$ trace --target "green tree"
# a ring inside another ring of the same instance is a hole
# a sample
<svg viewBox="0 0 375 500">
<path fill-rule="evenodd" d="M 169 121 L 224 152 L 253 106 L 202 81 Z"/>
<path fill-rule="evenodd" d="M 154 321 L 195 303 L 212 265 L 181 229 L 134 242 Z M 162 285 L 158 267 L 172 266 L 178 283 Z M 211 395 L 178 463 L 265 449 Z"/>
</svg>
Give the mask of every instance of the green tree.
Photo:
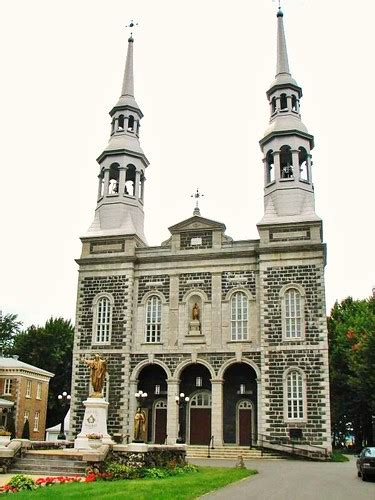
<svg viewBox="0 0 375 500">
<path fill-rule="evenodd" d="M 17 320 L 17 315 L 9 313 L 4 316 L 4 317 L 0 316 L 0 353 L 7 354 L 9 353 L 12 347 L 15 337 L 20 331 L 23 323 Z"/>
<path fill-rule="evenodd" d="M 22 434 L 22 439 L 30 439 L 30 430 L 29 421 L 27 418 L 24 423 Z"/>
<path fill-rule="evenodd" d="M 372 425 L 372 417 L 375 413 L 375 376 L 374 372 L 375 360 L 375 299 L 354 300 L 350 296 L 340 303 L 336 302 L 328 319 L 328 326 L 330 350 L 330 371 L 332 427 L 335 445 L 341 444 L 349 433 L 354 435 L 356 447 L 360 448 L 363 444 L 372 444 L 373 440 Z"/>
<path fill-rule="evenodd" d="M 70 392 L 71 382 L 72 356 L 74 328 L 70 320 L 66 320 L 62 318 L 51 318 L 46 323 L 44 327 L 38 327 L 32 326 L 23 332 L 19 333 L 15 338 L 12 350 L 12 354 L 17 354 L 21 360 L 56 374 L 50 381 L 47 414 L 47 427 L 54 425 L 62 421 L 64 410 L 58 402 L 57 396 L 64 391 Z"/>
</svg>

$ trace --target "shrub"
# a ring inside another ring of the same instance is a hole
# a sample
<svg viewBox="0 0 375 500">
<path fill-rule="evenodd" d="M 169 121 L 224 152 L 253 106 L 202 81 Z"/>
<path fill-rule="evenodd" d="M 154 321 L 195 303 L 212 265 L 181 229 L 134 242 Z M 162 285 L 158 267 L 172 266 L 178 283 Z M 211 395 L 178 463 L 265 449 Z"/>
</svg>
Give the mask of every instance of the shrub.
<svg viewBox="0 0 375 500">
<path fill-rule="evenodd" d="M 106 465 L 106 472 L 112 475 L 113 480 L 122 479 L 132 479 L 142 477 L 144 474 L 142 468 L 134 467 L 114 462 L 111 462 Z"/>
<path fill-rule="evenodd" d="M 7 485 L 14 489 L 18 491 L 25 490 L 31 490 L 36 488 L 35 484 L 33 479 L 22 474 L 18 474 L 13 476 Z"/>
</svg>

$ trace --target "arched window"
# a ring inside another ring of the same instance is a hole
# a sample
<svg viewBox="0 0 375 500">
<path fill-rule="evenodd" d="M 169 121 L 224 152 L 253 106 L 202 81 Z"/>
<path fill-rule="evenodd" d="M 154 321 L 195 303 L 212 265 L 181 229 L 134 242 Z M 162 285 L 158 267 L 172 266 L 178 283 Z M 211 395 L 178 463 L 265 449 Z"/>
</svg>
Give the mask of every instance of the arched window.
<svg viewBox="0 0 375 500">
<path fill-rule="evenodd" d="M 248 300 L 246 294 L 243 292 L 237 292 L 232 295 L 231 300 L 231 340 L 237 341 L 248 340 Z"/>
<path fill-rule="evenodd" d="M 305 418 L 304 405 L 304 382 L 302 373 L 298 370 L 292 370 L 287 373 L 285 381 L 286 385 L 284 394 L 286 395 L 286 416 L 288 420 L 302 420 Z"/>
<path fill-rule="evenodd" d="M 285 313 L 284 317 L 285 325 L 285 338 L 293 340 L 301 338 L 302 334 L 302 329 L 301 296 L 300 292 L 295 288 L 290 288 L 285 292 L 284 301 L 285 306 L 284 309 Z"/>
<path fill-rule="evenodd" d="M 100 297 L 96 305 L 96 330 L 95 343 L 108 343 L 110 340 L 111 316 L 111 303 L 108 297 Z"/>
<path fill-rule="evenodd" d="M 118 164 L 113 164 L 110 166 L 109 177 L 108 194 L 118 194 L 119 184 L 119 169 Z"/>
<path fill-rule="evenodd" d="M 133 115 L 130 115 L 128 119 L 128 131 L 134 132 L 134 128 L 135 120 Z"/>
<path fill-rule="evenodd" d="M 298 155 L 299 159 L 299 162 L 300 180 L 307 181 L 309 181 L 308 162 L 308 158 L 307 153 L 305 148 L 301 147 L 300 146 Z"/>
<path fill-rule="evenodd" d="M 271 103 L 272 108 L 270 109 L 272 109 L 272 113 L 276 112 L 276 97 L 273 97 Z"/>
<path fill-rule="evenodd" d="M 282 179 L 294 178 L 293 177 L 293 168 L 292 155 L 290 146 L 285 145 L 280 148 L 280 175 Z"/>
<path fill-rule="evenodd" d="M 292 111 L 294 112 L 298 112 L 297 105 L 297 97 L 294 95 L 292 95 Z"/>
<path fill-rule="evenodd" d="M 125 194 L 131 196 L 135 197 L 135 184 L 136 170 L 134 165 L 128 165 L 127 168 L 126 172 L 125 187 Z"/>
<path fill-rule="evenodd" d="M 146 317 L 145 340 L 148 343 L 153 343 L 160 342 L 161 336 L 161 299 L 157 295 L 153 295 L 146 301 Z"/>
<path fill-rule="evenodd" d="M 287 111 L 288 105 L 287 100 L 287 98 L 286 94 L 282 93 L 280 97 L 280 110 L 283 111 Z"/>
<path fill-rule="evenodd" d="M 267 173 L 266 171 L 267 179 L 267 183 L 271 183 L 275 180 L 274 165 L 274 160 L 273 151 L 271 150 L 267 152 L 266 159 L 266 163 Z"/>
<path fill-rule="evenodd" d="M 124 115 L 120 114 L 122 115 L 119 115 L 118 120 L 118 125 L 117 130 L 119 131 L 123 131 L 124 129 Z"/>
<path fill-rule="evenodd" d="M 191 398 L 190 402 L 190 406 L 193 407 L 198 407 L 211 408 L 212 404 L 211 398 L 211 394 L 210 393 L 206 391 L 202 391 L 202 392 L 197 393 Z"/>
</svg>

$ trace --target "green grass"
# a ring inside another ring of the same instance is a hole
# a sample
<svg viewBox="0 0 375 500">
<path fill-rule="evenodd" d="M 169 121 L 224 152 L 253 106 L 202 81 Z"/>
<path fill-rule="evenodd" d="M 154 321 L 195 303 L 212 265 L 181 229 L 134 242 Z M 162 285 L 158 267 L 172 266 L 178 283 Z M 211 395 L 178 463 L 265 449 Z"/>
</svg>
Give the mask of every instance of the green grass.
<svg viewBox="0 0 375 500">
<path fill-rule="evenodd" d="M 332 462 L 345 462 L 349 461 L 349 458 L 341 453 L 337 451 L 334 450 L 332 453 L 331 458 L 327 461 Z"/>
<path fill-rule="evenodd" d="M 62 484 L 39 488 L 33 491 L 26 491 L 15 494 L 14 500 L 31 499 L 82 499 L 88 497 L 106 499 L 166 500 L 170 499 L 177 500 L 194 499 L 208 492 L 218 489 L 257 473 L 253 470 L 229 468 L 200 467 L 198 472 L 187 473 L 180 476 L 174 476 L 163 479 L 145 479 L 113 481 L 101 481 L 89 483 Z"/>
</svg>

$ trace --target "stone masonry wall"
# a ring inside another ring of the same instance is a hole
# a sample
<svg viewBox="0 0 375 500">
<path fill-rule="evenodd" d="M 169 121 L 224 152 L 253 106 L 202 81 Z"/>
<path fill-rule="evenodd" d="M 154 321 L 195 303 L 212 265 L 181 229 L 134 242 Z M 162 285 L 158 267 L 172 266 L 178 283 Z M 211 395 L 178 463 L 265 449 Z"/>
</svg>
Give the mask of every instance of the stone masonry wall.
<svg viewBox="0 0 375 500">
<path fill-rule="evenodd" d="M 324 298 L 323 269 L 313 265 L 299 265 L 295 266 L 272 267 L 267 269 L 263 276 L 264 290 L 264 333 L 265 339 L 269 345 L 277 345 L 282 344 L 282 329 L 281 306 L 280 291 L 283 286 L 289 284 L 299 284 L 305 289 L 305 338 L 308 343 L 313 344 L 317 344 L 319 340 L 322 340 L 321 323 L 322 316 L 325 319 Z"/>
<path fill-rule="evenodd" d="M 203 291 L 206 293 L 209 300 L 211 299 L 212 291 L 212 280 L 211 273 L 207 272 L 202 272 L 200 273 L 185 273 L 180 275 L 179 286 L 179 301 L 182 302 L 184 297 L 185 293 L 195 288 Z"/>
<path fill-rule="evenodd" d="M 128 278 L 124 275 L 115 276 L 97 277 L 86 277 L 82 279 L 79 292 L 78 307 L 78 321 L 76 334 L 78 344 L 81 349 L 91 347 L 92 343 L 93 315 L 93 300 L 97 294 L 105 292 L 111 294 L 114 299 L 114 305 L 112 313 L 112 322 L 111 347 L 120 347 L 123 345 L 125 333 L 125 312 L 127 308 L 128 284 Z M 95 346 L 95 349 L 105 349 L 109 347 L 104 345 L 102 346 Z"/>
<path fill-rule="evenodd" d="M 190 231 L 185 233 L 181 233 L 180 238 L 180 248 L 183 249 L 197 249 L 197 250 L 201 249 L 212 248 L 212 231 Z M 196 239 L 200 239 L 202 243 L 200 244 L 191 244 L 192 240 L 196 242 L 200 240 L 194 240 Z"/>
<path fill-rule="evenodd" d="M 152 290 L 156 290 L 161 292 L 169 303 L 170 291 L 170 279 L 169 275 L 147 275 L 139 277 L 138 292 L 138 304 L 140 304 L 143 298 L 146 293 Z"/>
<path fill-rule="evenodd" d="M 265 357 L 265 379 L 264 392 L 268 398 L 268 404 L 265 409 L 266 433 L 274 437 L 289 437 L 289 428 L 302 428 L 303 438 L 316 445 L 322 444 L 327 421 L 326 414 L 327 403 L 324 393 L 325 369 L 323 358 L 320 351 L 307 349 L 303 351 L 294 350 L 271 352 Z M 294 366 L 300 368 L 306 374 L 306 401 L 307 423 L 288 423 L 284 421 L 284 400 L 283 375 L 286 369 Z"/>
<path fill-rule="evenodd" d="M 222 299 L 224 299 L 229 291 L 234 288 L 238 287 L 242 287 L 249 290 L 255 298 L 256 290 L 255 271 L 235 271 L 233 272 L 222 272 Z"/>
</svg>

